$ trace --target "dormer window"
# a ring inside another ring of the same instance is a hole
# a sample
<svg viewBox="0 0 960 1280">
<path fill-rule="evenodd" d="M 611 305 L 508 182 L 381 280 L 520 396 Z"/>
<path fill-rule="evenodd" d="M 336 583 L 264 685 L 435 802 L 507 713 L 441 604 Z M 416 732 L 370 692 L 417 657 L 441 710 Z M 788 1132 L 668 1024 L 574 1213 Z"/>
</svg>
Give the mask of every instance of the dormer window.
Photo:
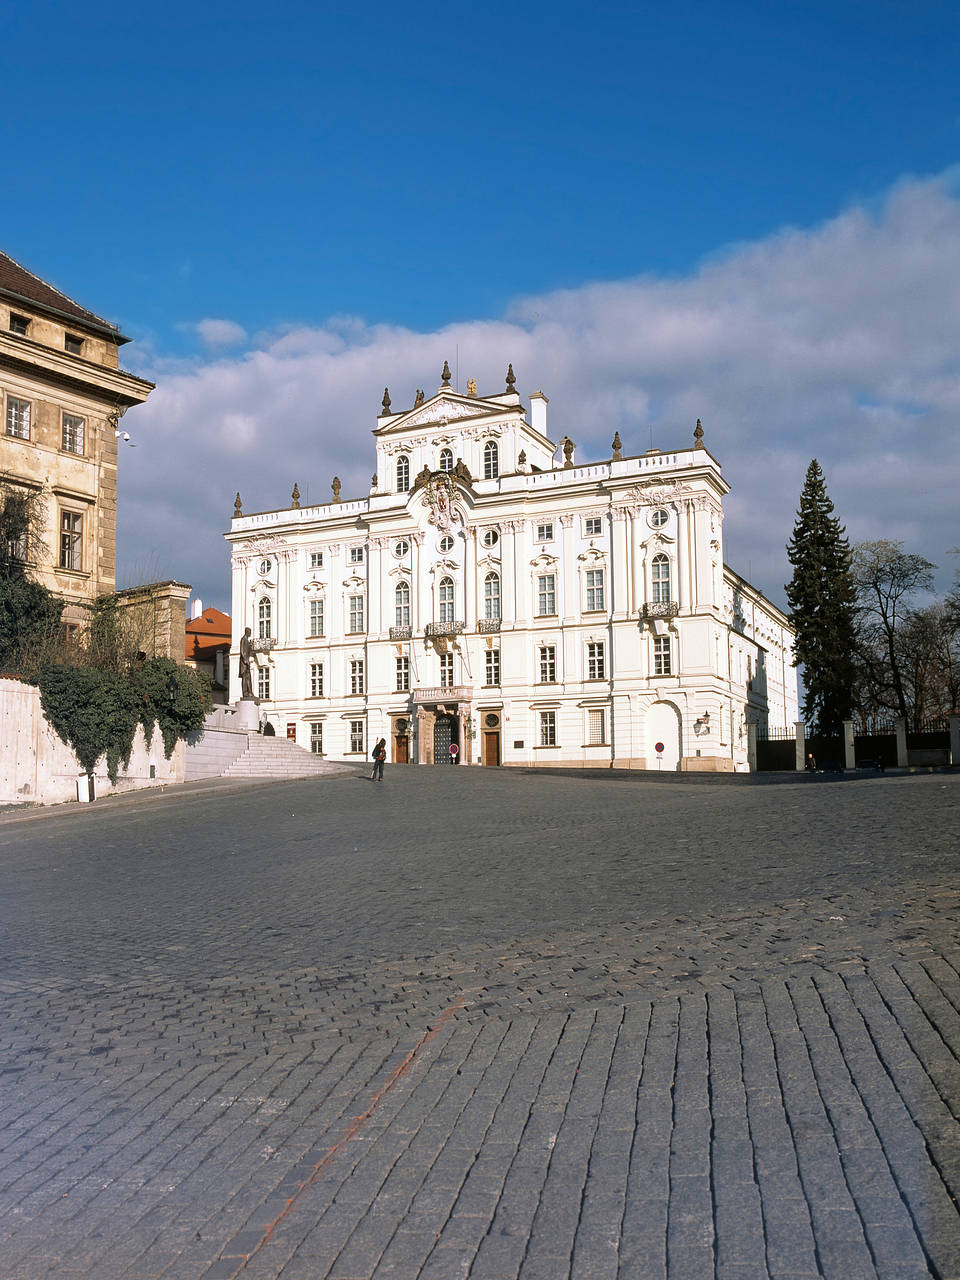
<svg viewBox="0 0 960 1280">
<path fill-rule="evenodd" d="M 450 473 L 453 471 L 454 463 L 452 450 L 445 448 L 441 450 L 439 457 L 439 470 L 444 473 Z"/>
<path fill-rule="evenodd" d="M 77 336 L 67 333 L 64 339 L 64 345 L 67 353 L 75 355 L 81 355 L 83 347 L 83 339 Z"/>
<path fill-rule="evenodd" d="M 28 332 L 30 322 L 28 318 L 17 313 L 11 312 L 9 319 L 9 329 L 13 334 L 26 335 Z"/>
</svg>

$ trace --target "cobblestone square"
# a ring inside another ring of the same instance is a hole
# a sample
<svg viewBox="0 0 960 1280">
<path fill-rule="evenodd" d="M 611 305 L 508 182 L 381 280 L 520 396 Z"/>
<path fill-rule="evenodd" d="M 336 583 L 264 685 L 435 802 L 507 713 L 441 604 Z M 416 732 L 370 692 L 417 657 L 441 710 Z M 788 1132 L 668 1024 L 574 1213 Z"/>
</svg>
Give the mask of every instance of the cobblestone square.
<svg viewBox="0 0 960 1280">
<path fill-rule="evenodd" d="M 960 776 L 688 780 L 483 769 L 388 767 L 383 785 L 352 775 L 267 786 L 186 788 L 0 819 L 0 994 L 0 1280 L 560 1280 L 804 1277 L 960 1278 L 960 988 L 957 928 Z"/>
</svg>

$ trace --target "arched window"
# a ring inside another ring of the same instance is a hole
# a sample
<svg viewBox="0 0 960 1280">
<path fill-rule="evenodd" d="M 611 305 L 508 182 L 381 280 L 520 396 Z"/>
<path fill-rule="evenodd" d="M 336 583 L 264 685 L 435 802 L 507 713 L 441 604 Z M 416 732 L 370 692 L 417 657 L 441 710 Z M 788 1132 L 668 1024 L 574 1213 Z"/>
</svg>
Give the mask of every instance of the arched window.
<svg viewBox="0 0 960 1280">
<path fill-rule="evenodd" d="M 260 639 L 269 639 L 272 635 L 272 604 L 269 598 L 264 598 L 260 600 L 258 608 L 258 635 Z"/>
<path fill-rule="evenodd" d="M 499 456 L 498 445 L 493 441 L 488 441 L 484 447 L 483 455 L 484 465 L 484 479 L 497 478 L 499 474 Z"/>
<path fill-rule="evenodd" d="M 444 623 L 449 623 L 454 621 L 454 581 L 448 577 L 441 580 L 439 587 L 439 622 Z"/>
<path fill-rule="evenodd" d="M 397 586 L 395 595 L 396 603 L 396 625 L 400 627 L 409 626 L 411 621 L 410 610 L 410 586 L 406 583 L 401 583 Z"/>
<path fill-rule="evenodd" d="M 453 472 L 454 460 L 452 450 L 445 448 L 441 450 L 439 457 L 439 468 L 441 472 L 448 473 Z"/>
<path fill-rule="evenodd" d="M 484 583 L 484 615 L 486 619 L 500 619 L 501 615 L 500 588 L 500 578 L 496 572 L 491 572 L 486 575 Z"/>
<path fill-rule="evenodd" d="M 409 458 L 405 455 L 401 455 L 397 461 L 396 468 L 397 490 L 401 492 L 410 490 L 410 467 Z"/>
<path fill-rule="evenodd" d="M 654 602 L 669 602 L 671 598 L 670 589 L 670 566 L 668 557 L 663 554 L 657 554 L 652 561 L 652 598 Z"/>
</svg>

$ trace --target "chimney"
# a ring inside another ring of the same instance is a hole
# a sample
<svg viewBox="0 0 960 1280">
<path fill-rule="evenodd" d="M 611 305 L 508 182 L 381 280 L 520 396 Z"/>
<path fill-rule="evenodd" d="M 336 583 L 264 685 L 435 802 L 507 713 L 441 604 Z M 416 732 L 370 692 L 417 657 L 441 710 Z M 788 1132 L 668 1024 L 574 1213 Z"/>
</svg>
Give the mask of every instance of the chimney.
<svg viewBox="0 0 960 1280">
<path fill-rule="evenodd" d="M 191 608 L 191 620 L 195 620 L 201 616 L 203 612 L 203 607 L 202 600 L 198 597 L 193 602 Z"/>
<path fill-rule="evenodd" d="M 530 418 L 532 428 L 543 436 L 547 436 L 547 409 L 548 399 L 541 389 L 530 394 Z"/>
</svg>

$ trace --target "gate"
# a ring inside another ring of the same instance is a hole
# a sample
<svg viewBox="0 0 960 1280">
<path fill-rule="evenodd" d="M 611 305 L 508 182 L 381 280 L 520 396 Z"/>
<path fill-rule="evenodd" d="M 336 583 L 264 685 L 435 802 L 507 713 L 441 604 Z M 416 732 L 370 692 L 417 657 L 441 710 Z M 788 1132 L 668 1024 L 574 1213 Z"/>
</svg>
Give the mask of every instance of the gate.
<svg viewBox="0 0 960 1280">
<path fill-rule="evenodd" d="M 759 726 L 757 737 L 757 771 L 794 771 L 796 766 L 796 744 L 795 731 L 791 729 L 768 729 L 764 726 Z"/>
<path fill-rule="evenodd" d="M 450 760 L 449 748 L 453 739 L 452 727 L 453 723 L 451 716 L 437 714 L 434 725 L 434 764 L 449 764 Z"/>
</svg>

